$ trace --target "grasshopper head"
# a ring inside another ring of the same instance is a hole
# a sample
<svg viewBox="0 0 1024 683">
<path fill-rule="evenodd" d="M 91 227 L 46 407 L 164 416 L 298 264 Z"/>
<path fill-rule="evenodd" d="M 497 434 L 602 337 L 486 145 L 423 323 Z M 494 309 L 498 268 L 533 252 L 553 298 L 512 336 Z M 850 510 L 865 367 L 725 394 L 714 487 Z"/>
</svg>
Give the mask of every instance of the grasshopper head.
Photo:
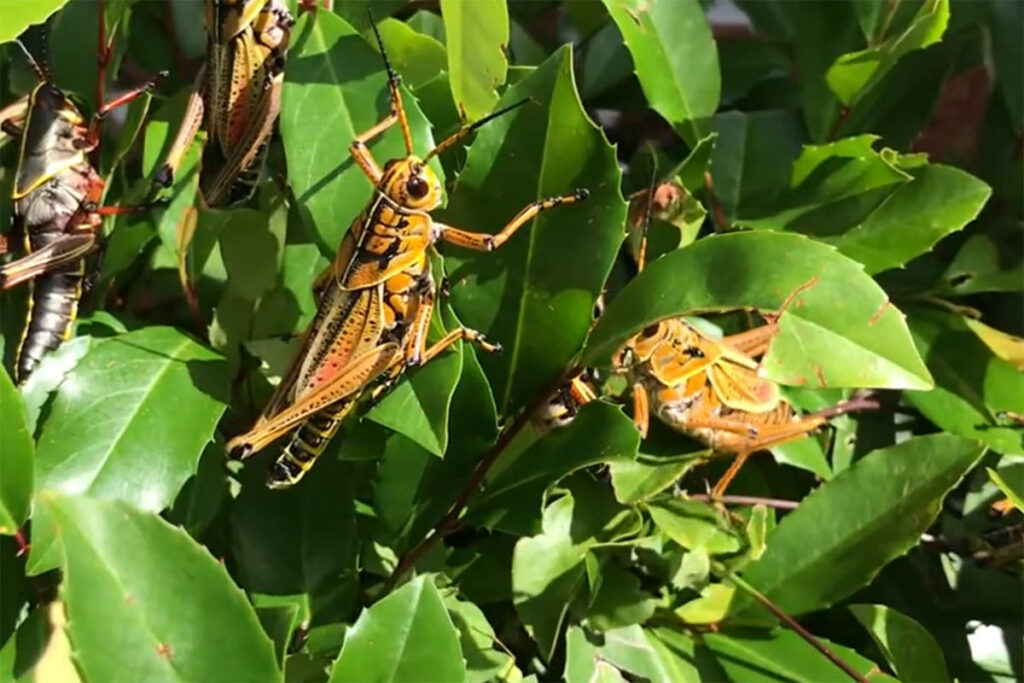
<svg viewBox="0 0 1024 683">
<path fill-rule="evenodd" d="M 440 181 L 431 168 L 421 158 L 414 156 L 409 156 L 403 159 L 390 160 L 385 166 L 384 175 L 379 186 L 381 191 L 398 206 L 419 211 L 429 211 L 440 205 L 443 195 Z"/>
</svg>

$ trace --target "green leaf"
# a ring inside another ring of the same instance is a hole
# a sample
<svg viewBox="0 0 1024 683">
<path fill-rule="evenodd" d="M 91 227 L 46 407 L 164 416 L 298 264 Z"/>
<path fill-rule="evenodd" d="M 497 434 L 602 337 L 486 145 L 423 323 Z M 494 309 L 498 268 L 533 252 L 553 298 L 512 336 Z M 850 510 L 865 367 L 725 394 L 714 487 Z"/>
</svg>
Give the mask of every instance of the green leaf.
<svg viewBox="0 0 1024 683">
<path fill-rule="evenodd" d="M 321 247 L 334 251 L 352 222 L 371 199 L 372 184 L 350 157 L 348 148 L 355 136 L 367 130 L 386 116 L 390 106 L 382 60 L 357 31 L 340 17 L 329 12 L 302 15 L 293 29 L 283 88 L 280 128 L 288 164 L 289 182 L 307 223 L 315 229 Z M 429 125 L 413 98 L 406 93 L 403 101 L 412 131 L 415 152 L 422 156 L 434 146 Z M 398 126 L 368 144 L 381 167 L 388 159 L 406 156 Z M 440 164 L 431 166 L 440 175 Z"/>
<path fill-rule="evenodd" d="M 951 679 L 946 667 L 942 649 L 929 632 L 915 620 L 885 605 L 858 604 L 849 606 L 851 613 L 869 632 L 900 680 L 910 682 L 946 681 Z"/>
<path fill-rule="evenodd" d="M 1014 507 L 1021 511 L 1024 511 L 1024 486 L 1022 483 L 1020 475 L 1024 469 L 1024 466 L 1011 470 L 1015 476 L 1012 480 L 1009 476 L 1005 477 L 993 468 L 986 468 L 989 478 L 1011 502 Z"/>
<path fill-rule="evenodd" d="M 454 593 L 444 596 L 444 603 L 459 633 L 462 655 L 466 662 L 467 673 L 465 683 L 483 683 L 489 681 L 514 679 L 518 670 L 515 666 L 515 659 L 511 654 L 496 647 L 500 643 L 485 615 L 479 607 L 471 602 L 460 599 Z"/>
<path fill-rule="evenodd" d="M 196 471 L 198 460 L 224 410 L 227 387 L 226 367 L 221 357 L 171 327 L 151 327 L 98 341 L 62 381 L 38 442 L 36 461 L 37 487 L 123 500 L 143 510 L 158 511 L 168 506 L 189 476 Z"/>
<path fill-rule="evenodd" d="M 5 370 L 0 370 L 0 451 L 4 455 L 0 460 L 0 534 L 13 535 L 27 518 L 33 485 L 34 444 L 21 397 Z"/>
<path fill-rule="evenodd" d="M 407 437 L 437 457 L 444 457 L 448 442 L 449 408 L 461 374 L 463 365 L 463 345 L 459 343 L 421 368 L 415 369 L 373 408 L 365 417 Z M 432 322 L 430 341 L 436 341 L 444 335 L 439 311 L 447 306 L 441 305 L 435 312 Z M 452 327 L 458 324 L 453 315 L 445 315 Z"/>
<path fill-rule="evenodd" d="M 954 257 L 942 275 L 938 293 L 960 296 L 986 292 L 1021 292 L 1024 288 L 1024 259 L 1021 255 L 1019 230 L 1015 221 L 1007 220 L 1014 225 L 1007 230 L 994 233 L 975 233 L 968 238 Z"/>
<path fill-rule="evenodd" d="M 388 18 L 378 23 L 377 27 L 389 59 L 408 87 L 415 89 L 435 77 L 447 67 L 445 46 L 432 36 L 417 32 L 409 24 L 392 18 Z M 375 39 L 369 38 L 372 45 L 377 48 Z"/>
<path fill-rule="evenodd" d="M 684 622 L 688 624 L 707 624 L 718 623 L 728 614 L 735 591 L 735 587 L 719 583 L 712 583 L 705 588 L 700 597 L 685 603 L 672 611 Z"/>
<path fill-rule="evenodd" d="M 302 595 L 314 625 L 351 618 L 355 603 L 358 547 L 351 484 L 351 465 L 325 456 L 299 484 L 285 491 L 271 491 L 263 485 L 267 464 L 264 458 L 248 463 L 242 475 L 242 491 L 235 500 L 230 512 L 231 548 L 240 584 L 249 592 L 275 596 Z"/>
<path fill-rule="evenodd" d="M 915 437 L 897 445 L 872 452 L 810 494 L 795 511 L 787 515 L 769 536 L 765 554 L 743 572 L 743 578 L 789 614 L 796 615 L 827 607 L 870 582 L 883 566 L 916 544 L 920 535 L 934 519 L 946 494 L 979 459 L 984 449 L 978 442 L 949 434 Z M 733 609 L 736 614 L 751 601 L 739 595 Z"/>
<path fill-rule="evenodd" d="M 601 568 L 601 582 L 586 612 L 587 622 L 596 629 L 605 631 L 646 622 L 654 613 L 658 603 L 651 594 L 641 588 L 640 579 L 633 573 L 613 562 L 606 562 Z"/>
<path fill-rule="evenodd" d="M 496 89 L 505 83 L 508 64 L 506 53 L 509 37 L 509 24 L 508 9 L 505 0 L 475 0 L 471 3 L 460 0 L 441 0 L 440 6 L 446 34 L 448 67 L 451 91 L 463 119 L 476 120 L 490 113 L 498 99 Z"/>
<path fill-rule="evenodd" d="M 27 616 L 19 625 L 15 633 L 5 641 L 0 652 L 0 677 L 5 681 L 36 681 L 39 673 L 36 667 L 40 662 L 53 635 L 53 628 L 47 616 L 48 608 L 38 607 L 29 612 Z M 59 609 L 63 607 L 58 603 L 50 603 Z"/>
<path fill-rule="evenodd" d="M 445 250 L 454 310 L 466 325 L 482 331 L 503 346 L 503 354 L 481 359 L 496 396 L 499 414 L 510 415 L 552 383 L 580 347 L 590 325 L 593 308 L 622 241 L 626 207 L 619 190 L 621 175 L 611 146 L 582 110 L 572 77 L 571 50 L 563 47 L 523 80 L 509 87 L 502 96 L 502 106 L 527 98 L 530 102 L 482 128 L 472 146 L 444 217 L 447 224 L 473 231 L 496 232 L 526 205 L 543 197 L 572 194 L 576 188 L 589 188 L 590 198 L 583 203 L 553 208 L 522 227 L 508 243 L 492 253 L 473 253 L 460 249 Z"/>
<path fill-rule="evenodd" d="M 999 453 L 1020 453 L 1024 444 L 1024 432 L 997 419 L 1000 412 L 1007 411 L 1024 414 L 1024 375 L 1009 363 L 1000 358 L 974 333 L 961 316 L 924 307 L 914 307 L 908 311 L 911 333 L 936 382 L 935 388 L 929 391 L 909 391 L 904 394 L 907 400 L 930 420 L 947 432 L 983 441 Z"/>
<path fill-rule="evenodd" d="M 713 123 L 717 135 L 710 163 L 710 169 L 716 199 L 729 223 L 740 214 L 748 215 L 757 213 L 758 207 L 773 206 L 772 201 L 785 187 L 785 178 L 790 164 L 797 156 L 804 138 L 801 122 L 793 112 L 780 110 L 749 112 L 731 111 L 715 116 Z"/>
<path fill-rule="evenodd" d="M 930 388 L 931 379 L 912 344 L 905 322 L 878 285 L 865 274 L 859 264 L 837 253 L 833 248 L 797 235 L 768 232 L 748 232 L 713 236 L 660 258 L 629 283 L 606 309 L 590 337 L 581 362 L 586 365 L 603 365 L 627 338 L 653 321 L 694 312 L 753 307 L 763 310 L 777 310 L 789 294 L 816 277 L 816 281 L 780 319 L 779 332 L 762 364 L 768 378 L 791 385 L 914 388 Z"/>
<path fill-rule="evenodd" d="M 732 553 L 740 549 L 742 543 L 735 533 L 724 524 L 722 520 L 710 506 L 701 502 L 672 498 L 668 498 L 648 504 L 648 510 L 652 519 L 660 531 L 687 550 L 705 550 L 710 554 Z"/>
<path fill-rule="evenodd" d="M 603 402 L 594 402 L 584 407 L 568 427 L 550 432 L 489 481 L 483 492 L 469 503 L 468 519 L 481 526 L 511 530 L 529 529 L 530 520 L 536 516 L 545 490 L 571 472 L 586 466 L 615 459 L 634 458 L 639 442 L 639 436 L 631 421 L 616 407 Z"/>
<path fill-rule="evenodd" d="M 549 661 L 557 644 L 557 638 L 573 598 L 585 583 L 584 560 L 588 551 L 586 542 L 578 543 L 572 531 L 574 500 L 571 495 L 566 495 L 551 504 L 544 512 L 543 533 L 535 536 L 520 538 L 516 545 L 512 563 L 512 579 L 513 601 L 519 618 L 540 649 L 541 656 Z"/>
<path fill-rule="evenodd" d="M 4 23 L 3 28 L 0 32 L 0 43 L 12 41 L 31 25 L 43 23 L 49 16 L 66 4 L 69 0 L 12 0 L 5 2 L 4 13 Z"/>
<path fill-rule="evenodd" d="M 644 501 L 659 493 L 680 479 L 692 467 L 706 458 L 710 452 L 704 450 L 667 458 L 648 455 L 641 453 L 634 459 L 627 458 L 613 461 L 609 464 L 609 471 L 617 500 L 624 504 L 633 504 Z"/>
<path fill-rule="evenodd" d="M 122 502 L 44 493 L 39 503 L 48 509 L 60 531 L 59 537 L 66 559 L 62 592 L 68 615 L 67 632 L 73 646 L 76 663 L 85 680 L 113 680 L 123 677 L 127 665 L 138 679 L 231 680 L 281 680 L 270 644 L 243 593 L 232 583 L 224 567 L 182 530 L 169 525 L 154 514 L 141 512 Z"/>
<path fill-rule="evenodd" d="M 784 1 L 768 6 L 777 8 L 777 13 L 791 26 L 794 43 L 795 68 L 803 111 L 810 139 L 819 142 L 831 138 L 838 117 L 839 103 L 826 81 L 826 72 L 840 56 L 863 45 L 863 40 L 853 9 L 853 3 L 824 0 L 808 0 L 798 3 Z M 762 0 L 746 2 L 745 7 L 750 8 L 767 3 Z"/>
<path fill-rule="evenodd" d="M 427 671 L 431 679 L 442 681 L 462 681 L 466 675 L 466 667 L 461 653 L 458 634 L 431 578 L 421 575 L 365 610 L 347 633 L 342 650 L 335 663 L 330 678 L 331 683 L 346 681 L 419 681 Z"/>
<path fill-rule="evenodd" d="M 811 683 L 822 681 L 835 681 L 846 680 L 846 674 L 822 655 L 796 632 L 779 629 L 766 636 L 762 633 L 738 633 L 722 632 L 705 634 L 704 641 L 727 675 L 722 680 L 742 681 L 751 683 L 772 682 L 781 680 Z M 819 638 L 832 651 L 872 682 L 891 681 L 895 683 L 894 679 L 878 671 L 878 665 L 850 649 Z"/>
<path fill-rule="evenodd" d="M 914 180 L 899 188 L 867 218 L 837 238 L 826 238 L 825 241 L 836 245 L 841 252 L 863 263 L 867 272 L 871 274 L 902 265 L 918 255 L 928 252 L 941 238 L 963 228 L 978 216 L 991 194 L 991 187 L 969 174 L 949 166 L 930 165 L 915 172 Z"/>
<path fill-rule="evenodd" d="M 717 49 L 703 9 L 697 0 L 603 0 L 620 31 L 633 59 L 634 67 L 650 107 L 660 114 L 692 145 L 709 132 L 708 119 L 718 107 L 721 87 Z"/>
<path fill-rule="evenodd" d="M 702 680 L 725 680 L 704 669 L 699 647 L 689 635 L 665 628 L 647 629 L 633 625 L 605 632 L 593 638 L 577 626 L 570 626 L 566 636 L 566 664 L 564 676 L 567 683 L 585 683 L 593 679 L 595 669 L 602 661 L 634 675 L 633 680 L 695 682 Z"/>
<path fill-rule="evenodd" d="M 949 0 L 925 0 L 911 24 L 901 33 L 888 37 L 879 44 L 861 51 L 845 54 L 838 58 L 825 75 L 828 85 L 843 103 L 848 106 L 852 105 L 860 95 L 878 83 L 882 78 L 904 54 L 926 47 L 941 40 L 950 18 Z"/>
</svg>

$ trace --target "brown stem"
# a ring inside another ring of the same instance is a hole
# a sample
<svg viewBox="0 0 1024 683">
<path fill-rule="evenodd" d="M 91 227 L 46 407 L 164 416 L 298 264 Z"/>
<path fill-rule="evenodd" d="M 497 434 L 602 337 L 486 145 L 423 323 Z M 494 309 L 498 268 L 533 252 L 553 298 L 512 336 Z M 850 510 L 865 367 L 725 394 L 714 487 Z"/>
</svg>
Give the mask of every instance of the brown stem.
<svg viewBox="0 0 1024 683">
<path fill-rule="evenodd" d="M 460 494 L 444 517 L 436 524 L 431 533 L 411 550 L 403 555 L 385 585 L 384 594 L 388 593 L 394 588 L 404 575 L 411 568 L 445 536 L 457 530 L 459 518 L 469 501 L 479 488 L 490 469 L 502 453 L 530 420 L 531 415 L 551 394 L 559 386 L 579 372 L 579 368 L 574 367 L 560 375 L 557 381 L 548 386 L 533 399 L 510 426 L 501 433 L 494 444 L 480 461 L 467 481 Z"/>
<path fill-rule="evenodd" d="M 815 636 L 808 631 L 793 618 L 787 614 L 745 581 L 728 570 L 726 578 L 753 597 L 777 618 L 822 654 L 851 678 L 859 683 L 869 683 L 868 679 L 850 666 Z M 715 564 L 724 570 L 724 565 Z"/>
<path fill-rule="evenodd" d="M 687 499 L 709 502 L 719 502 L 724 504 L 743 505 L 754 505 L 761 504 L 771 508 L 790 510 L 795 509 L 800 505 L 799 501 L 795 501 L 742 495 L 724 495 L 717 498 L 710 494 L 685 494 Z"/>
<path fill-rule="evenodd" d="M 862 396 L 853 398 L 849 400 L 841 402 L 834 406 L 809 414 L 812 416 L 821 417 L 827 420 L 835 417 L 857 411 L 866 410 L 876 410 L 880 408 L 880 403 L 876 400 L 868 396 Z"/>
<path fill-rule="evenodd" d="M 725 232 L 730 230 L 730 226 L 716 195 L 712 178 L 710 171 L 705 171 L 704 176 L 704 185 L 712 210 L 716 232 Z"/>
</svg>

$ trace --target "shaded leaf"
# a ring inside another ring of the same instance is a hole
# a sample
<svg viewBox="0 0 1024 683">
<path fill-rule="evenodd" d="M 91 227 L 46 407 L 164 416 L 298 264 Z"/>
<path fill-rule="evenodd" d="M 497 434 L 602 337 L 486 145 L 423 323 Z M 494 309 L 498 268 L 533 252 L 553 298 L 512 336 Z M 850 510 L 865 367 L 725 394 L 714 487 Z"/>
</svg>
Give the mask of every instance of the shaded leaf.
<svg viewBox="0 0 1024 683">
<path fill-rule="evenodd" d="M 996 356 L 973 332 L 961 316 L 917 306 L 909 310 L 909 323 L 913 337 L 936 382 L 935 388 L 929 391 L 907 391 L 905 398 L 930 420 L 948 432 L 983 441 L 1000 453 L 1019 453 L 1024 445 L 1024 432 L 999 419 L 999 412 L 1008 411 L 1024 415 L 1024 375 L 1009 363 Z"/>
<path fill-rule="evenodd" d="M 87 680 L 114 680 L 123 676 L 127 665 L 139 679 L 179 679 L 281 680 L 270 644 L 243 593 L 232 583 L 223 566 L 181 530 L 171 526 L 153 514 L 138 511 L 125 503 L 45 493 L 40 503 L 48 508 L 60 530 L 60 540 L 66 559 L 62 592 L 68 611 L 68 630 L 77 666 Z"/>
<path fill-rule="evenodd" d="M 511 530 L 528 529 L 530 525 L 527 521 L 535 518 L 540 507 L 542 496 L 546 488 L 574 470 L 596 463 L 617 459 L 634 457 L 639 443 L 639 436 L 631 421 L 616 407 L 603 402 L 594 402 L 584 407 L 568 427 L 550 432 L 488 482 L 485 490 L 469 503 L 468 519 L 481 526 Z"/>
<path fill-rule="evenodd" d="M 464 680 L 467 670 L 461 652 L 457 632 L 431 578 L 421 575 L 365 610 L 346 635 L 344 644 L 331 672 L 330 681 L 419 681 L 428 670 L 431 678 L 438 680 Z"/>
<path fill-rule="evenodd" d="M 0 451 L 4 455 L 0 460 L 0 534 L 11 535 L 15 533 L 27 517 L 33 485 L 33 462 L 35 449 L 21 397 L 5 370 L 0 369 Z"/>
<path fill-rule="evenodd" d="M 718 107 L 721 87 L 716 46 L 702 8 L 697 0 L 603 0 L 609 12 L 619 29 L 632 56 L 635 70 L 650 106 L 661 115 L 692 145 L 709 132 L 707 120 Z"/>
<path fill-rule="evenodd" d="M 389 59 L 408 87 L 415 89 L 435 77 L 447 67 L 445 46 L 432 36 L 418 32 L 407 23 L 391 18 L 378 23 L 377 27 Z M 376 48 L 376 41 L 371 38 L 370 42 Z"/>
<path fill-rule="evenodd" d="M 933 521 L 946 494 L 979 459 L 984 449 L 978 442 L 948 434 L 914 437 L 895 446 L 874 451 L 810 494 L 795 511 L 785 516 L 769 537 L 765 554 L 743 572 L 743 578 L 789 614 L 796 615 L 829 606 L 868 583 L 885 565 L 917 543 L 919 535 Z M 741 595 L 734 603 L 734 613 L 738 613 L 750 600 Z M 841 555 L 845 561 L 836 564 L 834 558 Z"/>
<path fill-rule="evenodd" d="M 951 679 L 946 667 L 942 649 L 928 631 L 916 621 L 885 605 L 858 604 L 848 607 L 853 615 L 869 632 L 900 680 L 910 682 L 946 681 Z"/>
</svg>

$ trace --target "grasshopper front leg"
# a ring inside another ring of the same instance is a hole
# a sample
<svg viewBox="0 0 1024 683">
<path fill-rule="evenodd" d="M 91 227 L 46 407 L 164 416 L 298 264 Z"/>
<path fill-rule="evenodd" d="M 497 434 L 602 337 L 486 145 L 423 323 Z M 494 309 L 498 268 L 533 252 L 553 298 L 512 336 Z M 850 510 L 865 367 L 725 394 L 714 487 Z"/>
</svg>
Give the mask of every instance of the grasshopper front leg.
<svg viewBox="0 0 1024 683">
<path fill-rule="evenodd" d="M 525 207 L 496 234 L 475 233 L 440 223 L 436 224 L 440 231 L 440 237 L 445 241 L 460 246 L 479 251 L 491 251 L 500 247 L 512 237 L 515 232 L 541 212 L 551 209 L 563 204 L 569 204 L 585 200 L 589 197 L 589 191 L 584 188 L 580 188 L 572 195 L 553 197 L 535 201 Z"/>
</svg>

